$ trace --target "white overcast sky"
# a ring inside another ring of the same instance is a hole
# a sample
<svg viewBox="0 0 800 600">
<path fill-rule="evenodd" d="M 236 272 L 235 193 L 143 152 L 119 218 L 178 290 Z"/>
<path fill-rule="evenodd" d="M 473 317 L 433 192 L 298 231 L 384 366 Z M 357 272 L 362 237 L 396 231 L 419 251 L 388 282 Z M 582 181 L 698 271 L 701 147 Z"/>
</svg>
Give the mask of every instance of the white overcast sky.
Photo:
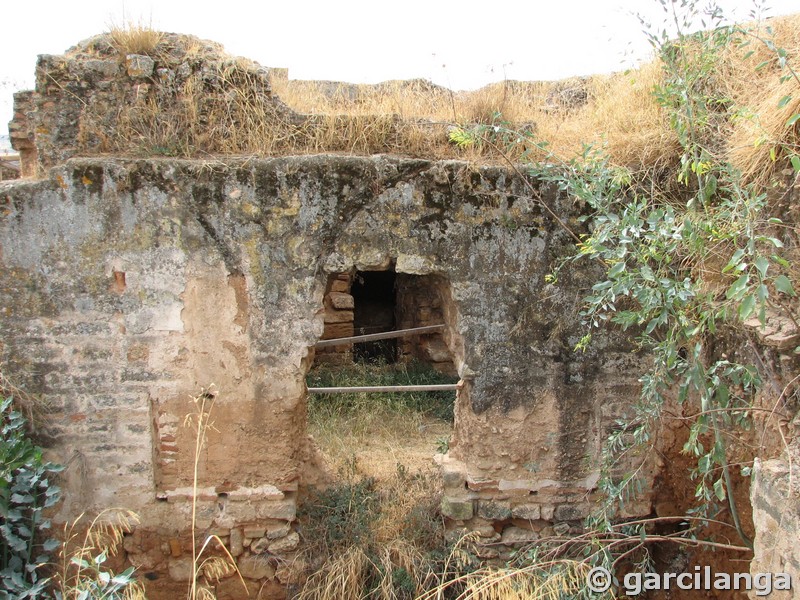
<svg viewBox="0 0 800 600">
<path fill-rule="evenodd" d="M 192 34 L 222 43 L 228 52 L 254 59 L 265 66 L 289 68 L 290 78 L 365 82 L 422 77 L 455 89 L 471 89 L 501 79 L 544 80 L 624 69 L 649 51 L 634 13 L 643 13 L 660 23 L 662 10 L 657 0 L 529 0 L 525 2 L 505 0 L 409 0 L 392 2 L 345 0 L 249 0 L 192 0 L 4 0 L 0 15 L 0 136 L 6 133 L 5 123 L 11 118 L 11 95 L 14 90 L 31 88 L 37 54 L 59 54 L 79 41 L 128 20 L 148 23 L 160 30 Z M 752 0 L 717 0 L 717 4 L 735 20 L 746 20 L 754 5 Z M 799 0 L 766 0 L 767 16 L 800 12 Z"/>
</svg>

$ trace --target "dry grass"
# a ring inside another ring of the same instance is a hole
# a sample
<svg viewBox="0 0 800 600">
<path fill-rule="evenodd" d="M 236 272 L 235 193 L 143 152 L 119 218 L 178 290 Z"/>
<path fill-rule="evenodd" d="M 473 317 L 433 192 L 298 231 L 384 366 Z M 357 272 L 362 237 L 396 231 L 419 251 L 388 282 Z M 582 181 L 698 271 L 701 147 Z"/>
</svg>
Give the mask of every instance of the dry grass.
<svg viewBox="0 0 800 600">
<path fill-rule="evenodd" d="M 123 56 L 130 54 L 150 55 L 154 54 L 157 47 L 163 38 L 163 33 L 157 31 L 152 28 L 150 23 L 127 21 L 123 25 L 119 26 L 112 24 L 109 29 L 109 35 L 112 46 Z"/>
<path fill-rule="evenodd" d="M 413 154 L 454 155 L 458 151 L 443 140 L 442 126 L 452 124 L 489 124 L 499 122 L 532 134 L 535 138 L 550 141 L 552 150 L 563 158 L 571 158 L 582 150 L 584 143 L 605 143 L 615 162 L 628 165 L 646 164 L 676 149 L 676 140 L 651 94 L 652 87 L 660 77 L 660 65 L 652 63 L 628 73 L 552 82 L 527 82 L 507 81 L 490 85 L 475 91 L 453 92 L 425 81 L 392 82 L 371 86 L 277 79 L 273 81 L 273 91 L 291 108 L 302 113 L 344 116 L 357 120 L 376 115 L 395 115 L 397 119 L 416 122 L 416 135 L 410 140 L 396 139 L 392 145 L 401 147 L 405 142 Z M 485 152 L 482 156 L 473 154 L 467 157 L 491 159 L 491 152 Z"/>
<path fill-rule="evenodd" d="M 515 569 L 498 569 L 486 568 L 447 580 L 435 588 L 420 596 L 417 600 L 431 600 L 448 597 L 458 600 L 559 600 L 563 598 L 581 597 L 586 587 L 586 578 L 590 567 L 584 562 L 564 560 L 556 562 Z M 458 593 L 443 594 L 460 589 L 464 590 Z"/>
<path fill-rule="evenodd" d="M 117 154 L 190 156 L 217 155 L 278 155 L 329 152 L 356 154 L 390 153 L 425 158 L 462 158 L 490 163 L 503 160 L 490 146 L 458 148 L 447 139 L 449 126 L 469 127 L 500 122 L 547 143 L 557 157 L 568 160 L 581 152 L 586 143 L 604 145 L 613 163 L 636 169 L 674 163 L 678 150 L 677 138 L 651 92 L 662 76 L 661 65 L 655 61 L 629 72 L 552 82 L 503 81 L 474 91 L 454 92 L 424 80 L 392 81 L 371 85 L 289 80 L 281 70 L 269 71 L 248 60 L 227 56 L 219 46 L 191 38 L 153 32 L 145 25 L 128 25 L 109 32 L 110 43 L 121 53 L 136 52 L 151 54 L 160 65 L 177 71 L 180 65 L 192 65 L 190 73 L 145 89 L 138 86 L 110 117 L 106 105 L 87 106 L 81 124 L 83 152 L 112 152 Z M 781 145 L 797 148 L 797 127 L 787 128 L 786 118 L 800 108 L 800 85 L 795 78 L 781 84 L 775 53 L 754 38 L 747 49 L 730 46 L 722 55 L 709 91 L 734 101 L 721 115 L 718 135 L 732 161 L 752 180 L 763 180 L 771 174 Z M 786 50 L 790 64 L 800 55 L 800 15 L 771 20 L 772 34 L 760 28 L 759 35 L 771 36 L 777 46 Z M 531 144 L 511 148 L 510 155 L 517 159 Z M 777 101 L 789 94 L 794 99 L 779 110 Z M 766 61 L 768 65 L 755 72 L 755 65 Z M 744 60 L 745 50 L 755 50 L 752 56 Z"/>
<path fill-rule="evenodd" d="M 309 578 L 301 592 L 296 596 L 296 600 L 361 600 L 365 597 L 365 589 L 372 590 L 368 597 L 383 600 L 397 600 L 401 598 L 417 598 L 433 585 L 435 577 L 426 558 L 413 546 L 402 541 L 395 541 L 382 546 L 377 555 L 370 555 L 358 546 L 354 546 L 329 561 Z"/>
<path fill-rule="evenodd" d="M 432 459 L 441 440 L 447 438 L 452 430 L 449 422 L 408 411 L 398 411 L 378 406 L 375 410 L 366 410 L 348 414 L 331 414 L 312 416 L 308 429 L 323 452 L 329 464 L 337 471 L 353 469 L 359 476 L 372 477 L 380 482 L 389 480 L 395 475 L 398 463 L 404 465 L 412 474 L 425 473 L 432 468 Z"/>
<path fill-rule="evenodd" d="M 394 480 L 400 464 L 407 476 L 427 475 L 433 467 L 432 458 L 438 447 L 450 435 L 454 396 L 453 392 L 417 393 L 364 393 L 311 396 L 308 409 L 309 429 L 333 470 L 348 475 L 375 479 L 380 484 Z M 453 379 L 437 372 L 427 365 L 415 363 L 407 364 L 366 364 L 353 363 L 337 367 L 322 366 L 313 370 L 308 376 L 310 386 L 404 385 L 418 384 L 451 383 Z"/>
<path fill-rule="evenodd" d="M 735 102 L 738 116 L 733 120 L 728 152 L 731 162 L 742 172 L 746 179 L 764 185 L 774 171 L 779 158 L 784 156 L 783 148 L 793 148 L 796 153 L 800 148 L 800 135 L 797 124 L 787 127 L 789 117 L 800 112 L 800 80 L 778 65 L 777 54 L 753 36 L 746 47 L 729 49 L 722 63 L 720 78 L 726 85 L 726 92 Z M 772 40 L 776 47 L 784 49 L 788 56 L 788 62 L 796 71 L 800 66 L 800 14 L 773 20 L 770 24 L 770 32 L 763 26 L 754 30 L 754 36 Z M 780 100 L 789 95 L 792 99 L 783 107 L 779 106 Z M 752 55 L 745 59 L 745 54 L 752 51 Z"/>
<path fill-rule="evenodd" d="M 88 525 L 84 525 L 84 515 L 81 515 L 71 523 L 65 526 L 65 540 L 61 550 L 56 582 L 60 595 L 66 600 L 78 600 L 88 597 L 100 597 L 101 593 L 123 600 L 145 600 L 144 589 L 140 582 L 132 581 L 119 590 L 112 591 L 113 574 L 104 564 L 106 558 L 116 555 L 121 549 L 124 534 L 129 533 L 138 522 L 138 516 L 130 510 L 114 509 L 102 511 Z"/>
</svg>

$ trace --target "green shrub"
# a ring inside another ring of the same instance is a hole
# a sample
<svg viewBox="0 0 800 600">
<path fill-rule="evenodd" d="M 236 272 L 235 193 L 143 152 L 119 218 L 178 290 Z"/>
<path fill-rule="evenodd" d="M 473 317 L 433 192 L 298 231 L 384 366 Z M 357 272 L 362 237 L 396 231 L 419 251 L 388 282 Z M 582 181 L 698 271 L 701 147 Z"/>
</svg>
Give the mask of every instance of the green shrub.
<svg viewBox="0 0 800 600">
<path fill-rule="evenodd" d="M 59 547 L 59 542 L 49 536 L 52 523 L 45 516 L 44 511 L 59 502 L 60 490 L 53 482 L 53 476 L 64 468 L 44 460 L 42 450 L 32 442 L 26 431 L 26 421 L 22 414 L 13 409 L 13 398 L 6 398 L 0 406 L 2 414 L 2 441 L 0 445 L 0 543 L 2 547 L 0 558 L 0 580 L 4 589 L 15 598 L 51 598 L 48 588 L 49 578 L 45 575 L 44 568 L 50 561 L 52 551 Z"/>
<path fill-rule="evenodd" d="M 309 497 L 304 503 L 301 518 L 304 538 L 307 544 L 326 554 L 332 554 L 354 545 L 366 547 L 372 542 L 372 524 L 378 516 L 378 495 L 374 488 L 375 481 L 371 478 L 365 478 L 355 482 L 343 482 L 323 490 L 312 490 Z"/>
</svg>

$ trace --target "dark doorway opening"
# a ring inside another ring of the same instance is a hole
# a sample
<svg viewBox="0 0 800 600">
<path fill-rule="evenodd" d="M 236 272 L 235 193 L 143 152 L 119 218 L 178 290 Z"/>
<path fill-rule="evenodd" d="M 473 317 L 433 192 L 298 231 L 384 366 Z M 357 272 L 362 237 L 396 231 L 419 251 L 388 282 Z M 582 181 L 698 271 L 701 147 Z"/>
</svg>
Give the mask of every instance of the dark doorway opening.
<svg viewBox="0 0 800 600">
<path fill-rule="evenodd" d="M 396 329 L 396 295 L 395 291 L 396 275 L 393 271 L 357 271 L 354 276 L 350 292 L 354 301 L 354 318 L 353 322 L 354 336 L 392 331 Z M 356 344 L 353 350 L 354 362 L 375 362 L 396 363 L 398 356 L 398 347 L 396 338 Z"/>
</svg>

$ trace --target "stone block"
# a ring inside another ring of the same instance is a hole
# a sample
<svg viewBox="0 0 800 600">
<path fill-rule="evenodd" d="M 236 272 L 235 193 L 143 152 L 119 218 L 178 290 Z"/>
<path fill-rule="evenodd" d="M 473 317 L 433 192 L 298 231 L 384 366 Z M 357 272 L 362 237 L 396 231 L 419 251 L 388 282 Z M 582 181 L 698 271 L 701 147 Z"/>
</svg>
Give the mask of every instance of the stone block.
<svg viewBox="0 0 800 600">
<path fill-rule="evenodd" d="M 346 293 L 350 291 L 350 285 L 349 280 L 343 280 L 337 279 L 332 283 L 331 288 L 331 292 L 335 292 Z"/>
<path fill-rule="evenodd" d="M 266 530 L 265 536 L 270 540 L 273 540 L 287 536 L 291 531 L 291 527 L 290 523 L 286 522 L 281 524 L 273 525 L 269 526 Z"/>
<path fill-rule="evenodd" d="M 493 491 L 497 491 L 499 483 L 497 480 L 487 479 L 476 479 L 468 476 L 467 482 L 467 486 L 470 490 L 475 491 L 482 491 L 486 490 Z"/>
<path fill-rule="evenodd" d="M 557 521 L 568 521 L 581 520 L 589 516 L 592 507 L 587 504 L 564 504 L 556 507 L 554 513 L 554 519 Z"/>
<path fill-rule="evenodd" d="M 298 532 L 293 532 L 282 538 L 276 540 L 269 544 L 269 552 L 273 554 L 284 554 L 294 550 L 299 546 L 300 540 Z"/>
<path fill-rule="evenodd" d="M 512 518 L 523 519 L 533 521 L 541 519 L 541 506 L 537 504 L 520 504 L 512 507 Z"/>
<path fill-rule="evenodd" d="M 244 548 L 244 538 L 242 530 L 238 528 L 231 529 L 229 545 L 230 552 L 232 556 L 236 557 L 240 556 L 243 552 Z"/>
<path fill-rule="evenodd" d="M 465 521 L 471 519 L 474 514 L 474 506 L 472 500 L 463 500 L 453 499 L 445 497 L 441 502 L 441 512 L 444 516 L 454 520 Z"/>
<path fill-rule="evenodd" d="M 501 542 L 506 545 L 514 546 L 529 543 L 538 539 L 539 535 L 534 531 L 513 526 L 511 526 L 504 529 L 501 536 Z"/>
<path fill-rule="evenodd" d="M 267 557 L 258 555 L 253 555 L 241 558 L 237 561 L 237 565 L 242 576 L 248 579 L 252 579 L 257 580 L 267 578 L 272 578 L 275 574 L 275 569 Z"/>
<path fill-rule="evenodd" d="M 329 295 L 331 306 L 337 310 L 345 310 L 352 311 L 354 308 L 354 299 L 352 295 L 346 293 L 336 292 L 331 292 Z"/>
<path fill-rule="evenodd" d="M 443 485 L 445 489 L 460 490 L 464 490 L 466 482 L 464 476 L 461 472 L 448 470 L 444 470 L 442 474 Z"/>
<path fill-rule="evenodd" d="M 268 537 L 263 537 L 252 541 L 250 545 L 250 551 L 254 554 L 261 554 L 267 551 L 270 541 Z"/>
<path fill-rule="evenodd" d="M 325 324 L 342 323 L 352 323 L 354 319 L 354 315 L 353 311 L 340 310 L 328 310 L 330 311 L 325 311 L 323 319 Z"/>
<path fill-rule="evenodd" d="M 348 322 L 336 323 L 326 323 L 324 329 L 322 339 L 335 339 L 345 337 L 350 337 L 354 335 L 354 329 L 352 321 Z"/>
<path fill-rule="evenodd" d="M 262 527 L 252 527 L 244 527 L 243 531 L 244 537 L 249 539 L 265 537 L 264 536 L 266 532 L 266 528 Z"/>
<path fill-rule="evenodd" d="M 193 566 L 191 557 L 187 557 L 183 558 L 173 558 L 169 560 L 168 567 L 169 576 L 172 580 L 180 582 L 186 582 L 191 581 L 193 574 Z"/>
<path fill-rule="evenodd" d="M 91 60 L 87 60 L 84 64 L 87 72 L 91 73 L 104 78 L 111 78 L 118 74 L 119 70 L 119 65 L 117 61 L 113 60 L 101 60 L 93 59 Z"/>
<path fill-rule="evenodd" d="M 128 54 L 126 58 L 127 73 L 130 78 L 144 78 L 152 76 L 154 70 L 155 62 L 151 57 L 145 55 L 133 54 Z"/>
<path fill-rule="evenodd" d="M 496 521 L 505 520 L 512 518 L 512 514 L 510 504 L 507 502 L 497 502 L 481 500 L 478 504 L 478 515 L 484 519 Z"/>
</svg>

